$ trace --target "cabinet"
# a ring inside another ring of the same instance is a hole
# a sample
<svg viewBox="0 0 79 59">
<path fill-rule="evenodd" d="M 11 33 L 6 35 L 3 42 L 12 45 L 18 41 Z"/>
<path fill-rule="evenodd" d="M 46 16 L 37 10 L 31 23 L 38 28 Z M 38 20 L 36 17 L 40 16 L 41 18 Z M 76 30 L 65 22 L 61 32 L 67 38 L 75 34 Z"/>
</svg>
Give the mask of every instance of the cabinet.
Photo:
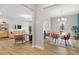
<svg viewBox="0 0 79 59">
<path fill-rule="evenodd" d="M 6 22 L 1 22 L 0 25 L 0 38 L 9 37 L 8 25 Z"/>
</svg>

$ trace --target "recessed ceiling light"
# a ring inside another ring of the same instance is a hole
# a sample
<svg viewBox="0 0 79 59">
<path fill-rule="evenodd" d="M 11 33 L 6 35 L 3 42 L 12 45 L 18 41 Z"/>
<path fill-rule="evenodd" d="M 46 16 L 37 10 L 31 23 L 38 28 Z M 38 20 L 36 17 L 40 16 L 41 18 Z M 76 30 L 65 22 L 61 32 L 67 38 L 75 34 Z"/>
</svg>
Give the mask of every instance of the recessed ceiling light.
<svg viewBox="0 0 79 59">
<path fill-rule="evenodd" d="M 23 14 L 19 16 L 26 18 L 31 18 L 32 16 L 27 14 Z"/>
</svg>

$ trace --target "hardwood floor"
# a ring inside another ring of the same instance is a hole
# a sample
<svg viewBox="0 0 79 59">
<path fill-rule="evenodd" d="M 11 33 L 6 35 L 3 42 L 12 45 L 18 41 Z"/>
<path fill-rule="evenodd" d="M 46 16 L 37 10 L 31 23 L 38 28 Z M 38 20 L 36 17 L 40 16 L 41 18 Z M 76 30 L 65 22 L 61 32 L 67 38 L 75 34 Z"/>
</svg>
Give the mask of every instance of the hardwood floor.
<svg viewBox="0 0 79 59">
<path fill-rule="evenodd" d="M 0 55 L 79 55 L 79 49 L 73 48 L 66 48 L 55 45 L 52 45 L 47 42 L 49 41 L 45 41 L 45 49 L 43 49 L 33 48 L 31 43 L 27 42 L 24 44 L 14 45 L 14 39 L 0 39 Z"/>
</svg>

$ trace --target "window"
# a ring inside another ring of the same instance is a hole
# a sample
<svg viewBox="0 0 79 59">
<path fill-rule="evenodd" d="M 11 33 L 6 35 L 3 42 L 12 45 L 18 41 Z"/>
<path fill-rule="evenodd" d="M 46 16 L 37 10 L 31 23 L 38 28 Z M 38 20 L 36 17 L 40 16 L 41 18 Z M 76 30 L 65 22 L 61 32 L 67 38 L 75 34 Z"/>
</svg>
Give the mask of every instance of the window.
<svg viewBox="0 0 79 59">
<path fill-rule="evenodd" d="M 14 29 L 22 29 L 22 25 L 14 25 Z"/>
<path fill-rule="evenodd" d="M 17 25 L 17 29 L 21 29 L 22 26 L 21 25 Z"/>
</svg>

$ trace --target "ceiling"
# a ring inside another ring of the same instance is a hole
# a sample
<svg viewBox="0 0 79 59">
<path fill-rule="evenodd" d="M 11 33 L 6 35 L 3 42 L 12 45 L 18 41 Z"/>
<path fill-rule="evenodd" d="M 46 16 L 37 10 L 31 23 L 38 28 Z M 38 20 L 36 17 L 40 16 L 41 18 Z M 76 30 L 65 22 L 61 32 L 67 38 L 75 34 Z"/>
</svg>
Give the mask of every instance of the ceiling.
<svg viewBox="0 0 79 59">
<path fill-rule="evenodd" d="M 13 18 L 17 18 L 27 20 L 32 21 L 32 15 L 34 8 L 35 5 L 33 4 L 0 4 L 0 16 L 3 16 Z M 43 11 L 47 14 L 44 14 L 51 17 L 59 17 L 69 15 L 78 14 L 79 12 L 79 4 L 40 4 L 40 6 L 45 10 Z"/>
<path fill-rule="evenodd" d="M 28 5 L 15 4 L 0 4 L 0 16 L 3 16 L 12 18 L 16 18 L 27 19 L 32 18 L 32 10 L 31 9 L 33 5 L 32 6 Z"/>
<path fill-rule="evenodd" d="M 34 8 L 35 5 L 33 4 L 0 4 L 0 16 L 4 17 L 9 18 L 22 19 L 30 21 L 32 21 L 32 15 Z M 51 5 L 49 4 L 41 4 L 40 6 L 43 8 L 45 8 Z"/>
<path fill-rule="evenodd" d="M 57 5 L 53 5 L 49 7 L 44 9 L 47 15 L 51 16 L 52 17 L 58 17 L 70 15 L 78 14 L 79 12 L 79 4 L 55 4 Z"/>
</svg>

